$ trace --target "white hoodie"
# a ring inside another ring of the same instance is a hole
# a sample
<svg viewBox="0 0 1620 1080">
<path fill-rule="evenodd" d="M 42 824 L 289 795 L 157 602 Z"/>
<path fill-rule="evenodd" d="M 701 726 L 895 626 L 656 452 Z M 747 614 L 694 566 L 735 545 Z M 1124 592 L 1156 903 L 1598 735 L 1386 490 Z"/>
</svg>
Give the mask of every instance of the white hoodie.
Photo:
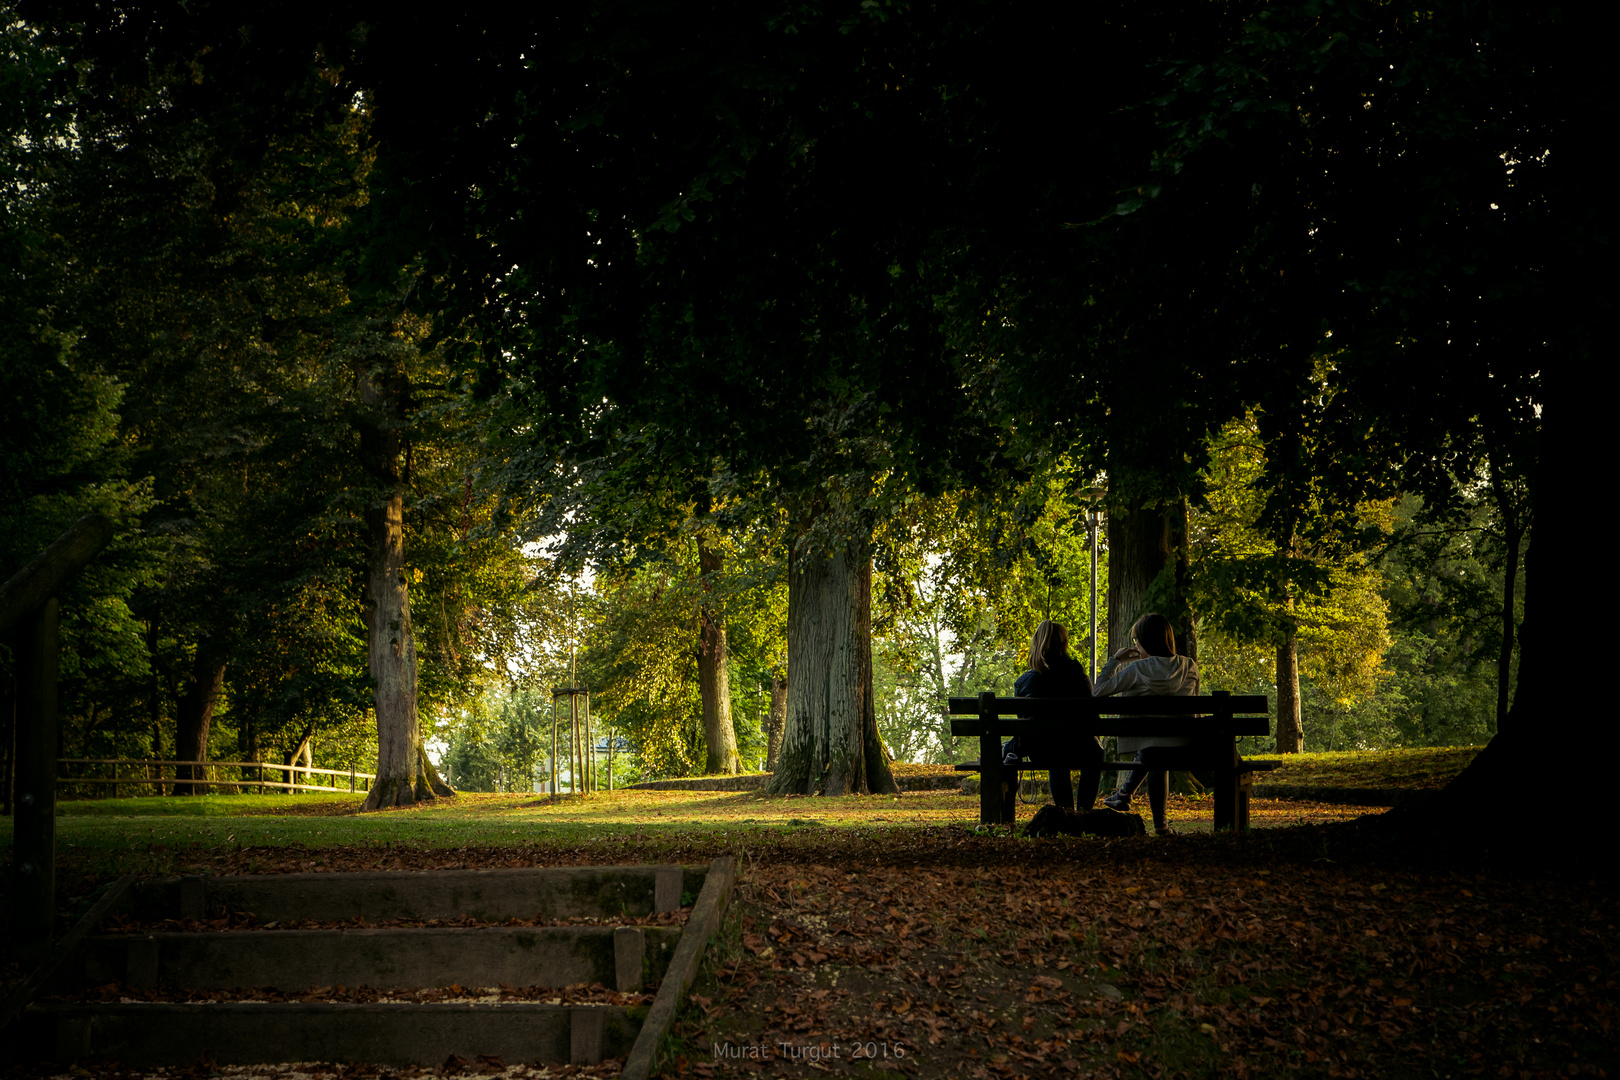
<svg viewBox="0 0 1620 1080">
<path fill-rule="evenodd" d="M 1111 658 L 1098 674 L 1094 692 L 1095 697 L 1118 696 L 1124 697 L 1147 696 L 1196 696 L 1199 692 L 1198 664 L 1192 658 L 1178 655 L 1168 657 L 1150 656 L 1134 661 L 1121 662 Z M 1192 740 L 1181 737 L 1122 736 L 1117 739 L 1120 756 L 1131 755 L 1148 746 L 1170 746 L 1189 745 Z"/>
</svg>

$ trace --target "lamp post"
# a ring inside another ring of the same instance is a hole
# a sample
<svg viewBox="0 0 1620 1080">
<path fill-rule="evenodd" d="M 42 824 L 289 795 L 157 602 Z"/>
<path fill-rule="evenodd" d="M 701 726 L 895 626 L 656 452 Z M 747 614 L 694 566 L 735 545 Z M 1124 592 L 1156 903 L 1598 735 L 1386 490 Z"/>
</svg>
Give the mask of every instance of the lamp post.
<svg viewBox="0 0 1620 1080">
<path fill-rule="evenodd" d="M 1091 625 L 1090 644 L 1090 678 L 1095 685 L 1097 670 L 1097 644 L 1098 622 L 1096 609 L 1097 605 L 1098 587 L 1097 565 L 1098 557 L 1098 533 L 1101 522 L 1100 515 L 1094 503 L 1088 514 L 1088 527 L 1090 547 L 1090 599 L 1089 616 Z"/>
</svg>

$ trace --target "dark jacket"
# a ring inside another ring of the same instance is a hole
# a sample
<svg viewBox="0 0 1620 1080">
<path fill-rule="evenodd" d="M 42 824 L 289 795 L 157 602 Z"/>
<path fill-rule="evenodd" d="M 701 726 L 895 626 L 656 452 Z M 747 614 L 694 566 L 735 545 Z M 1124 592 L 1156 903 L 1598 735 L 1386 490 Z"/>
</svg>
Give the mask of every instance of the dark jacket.
<svg viewBox="0 0 1620 1080">
<path fill-rule="evenodd" d="M 1082 664 L 1071 656 L 1065 653 L 1046 672 L 1026 671 L 1015 681 L 1015 697 L 1092 697 L 1092 689 L 1090 681 Z"/>
<path fill-rule="evenodd" d="M 1046 672 L 1026 671 L 1015 681 L 1015 697 L 1088 698 L 1092 696 L 1092 686 L 1084 668 L 1077 660 L 1065 653 Z M 1102 760 L 1100 745 L 1094 738 L 1045 735 L 1020 735 L 1008 741 L 1003 753 L 1023 754 L 1062 749 L 1075 755 L 1077 765 L 1099 768 Z M 1054 802 L 1072 809 L 1074 802 L 1066 768 L 1051 772 Z M 1092 779 L 1092 791 L 1094 795 L 1096 780 Z"/>
</svg>

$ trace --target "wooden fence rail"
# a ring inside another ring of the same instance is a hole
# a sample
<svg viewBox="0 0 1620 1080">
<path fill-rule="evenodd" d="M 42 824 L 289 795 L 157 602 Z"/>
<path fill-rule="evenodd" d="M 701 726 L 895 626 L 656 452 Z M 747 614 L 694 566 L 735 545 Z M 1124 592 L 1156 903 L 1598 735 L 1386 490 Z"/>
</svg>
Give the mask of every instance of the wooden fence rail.
<svg viewBox="0 0 1620 1080">
<path fill-rule="evenodd" d="M 210 786 L 269 789 L 291 791 L 333 792 L 342 790 L 337 780 L 348 778 L 348 792 L 368 791 L 376 775 L 355 770 L 339 770 L 263 762 L 216 761 L 205 762 L 148 759 L 88 759 L 58 758 L 58 766 L 112 765 L 114 776 L 72 776 L 58 774 L 56 782 L 59 787 L 111 785 L 116 798 L 120 787 L 158 787 L 161 795 L 163 785 Z M 164 776 L 165 767 L 177 772 L 180 768 L 205 770 L 205 778 Z M 334 782 L 329 784 L 297 783 L 300 774 L 306 779 L 313 775 L 334 777 Z M 287 774 L 285 783 L 263 779 L 263 770 L 275 770 Z M 241 770 L 245 775 L 235 779 L 218 776 L 218 770 L 229 768 Z M 141 770 L 137 775 L 119 776 L 117 766 L 133 766 Z M 244 773 L 256 770 L 260 774 L 250 780 Z"/>
</svg>

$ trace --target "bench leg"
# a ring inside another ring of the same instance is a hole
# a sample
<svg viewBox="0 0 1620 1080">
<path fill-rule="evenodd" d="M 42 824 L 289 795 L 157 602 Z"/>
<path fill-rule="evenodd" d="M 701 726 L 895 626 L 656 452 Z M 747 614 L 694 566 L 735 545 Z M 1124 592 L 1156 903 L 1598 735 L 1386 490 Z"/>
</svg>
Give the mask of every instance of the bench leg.
<svg viewBox="0 0 1620 1080">
<path fill-rule="evenodd" d="M 1229 737 L 1223 740 L 1223 752 L 1215 755 L 1216 759 L 1225 763 L 1217 769 L 1214 790 L 1214 831 L 1238 827 L 1238 784 L 1240 775 L 1235 767 L 1238 760 L 1234 740 Z"/>
<path fill-rule="evenodd" d="M 980 802 L 981 824 L 997 824 L 1003 820 L 1003 771 L 1001 765 L 1002 751 L 998 734 L 980 735 Z"/>
<path fill-rule="evenodd" d="M 1004 823 L 1015 823 L 1017 819 L 1017 806 L 1021 777 L 1020 771 L 1015 768 L 1004 768 L 1002 772 L 1001 792 L 1002 792 L 1000 820 Z"/>
<path fill-rule="evenodd" d="M 1238 792 L 1236 812 L 1236 828 L 1240 831 L 1247 832 L 1250 827 L 1250 802 L 1252 787 L 1252 773 L 1245 772 L 1241 774 L 1238 783 Z"/>
</svg>

